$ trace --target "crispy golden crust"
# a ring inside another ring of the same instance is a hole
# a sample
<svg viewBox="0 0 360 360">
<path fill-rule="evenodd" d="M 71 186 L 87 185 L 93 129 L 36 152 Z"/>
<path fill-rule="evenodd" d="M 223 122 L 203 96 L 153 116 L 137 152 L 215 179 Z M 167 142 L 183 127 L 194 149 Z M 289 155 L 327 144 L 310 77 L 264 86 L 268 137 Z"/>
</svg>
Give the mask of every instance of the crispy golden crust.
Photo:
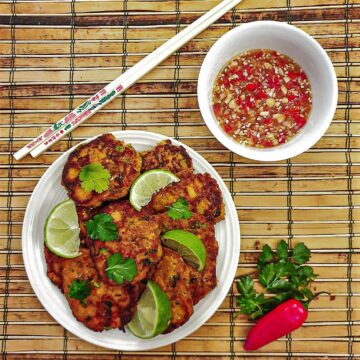
<svg viewBox="0 0 360 360">
<path fill-rule="evenodd" d="M 78 220 L 80 231 L 80 239 L 83 244 L 83 240 L 85 240 L 87 236 L 86 226 L 86 222 L 93 218 L 97 213 L 99 208 L 82 207 L 76 205 L 76 211 L 78 216 Z"/>
<path fill-rule="evenodd" d="M 165 248 L 163 250 L 164 256 L 156 268 L 152 276 L 152 280 L 158 284 L 167 295 L 171 302 L 172 312 L 172 319 L 165 333 L 169 333 L 186 322 L 189 319 L 193 312 L 193 304 L 191 296 L 189 284 L 190 278 L 190 273 L 188 267 L 179 254 L 169 249 Z"/>
<path fill-rule="evenodd" d="M 153 196 L 151 201 L 146 208 L 150 209 L 156 213 L 160 213 L 165 211 L 177 200 L 182 197 L 188 201 L 190 210 L 193 212 L 203 215 L 210 221 L 218 222 L 224 219 L 224 206 L 220 189 L 215 179 L 214 179 L 208 174 L 192 174 L 183 178 L 178 182 L 170 185 L 161 190 Z"/>
<path fill-rule="evenodd" d="M 134 284 L 146 278 L 154 265 L 160 261 L 162 254 L 162 249 L 160 239 L 160 226 L 154 219 L 143 211 L 137 212 L 127 200 L 109 203 L 98 212 L 110 214 L 118 228 L 119 237 L 118 240 L 105 242 L 88 239 L 88 244 L 91 248 L 96 268 L 101 279 L 111 284 L 116 284 L 106 276 L 107 261 L 110 255 L 116 253 L 120 253 L 125 258 L 131 258 L 135 260 L 137 267 L 137 274 L 131 283 Z M 106 249 L 106 252 L 100 249 Z"/>
<path fill-rule="evenodd" d="M 118 328 L 123 329 L 124 325 L 130 321 L 136 309 L 136 304 L 144 287 L 141 283 L 130 284 L 126 284 L 119 286 L 112 286 L 100 280 L 98 275 L 88 249 L 81 248 L 82 255 L 72 259 L 61 258 L 51 252 L 45 247 L 45 254 L 48 270 L 48 276 L 64 293 L 68 301 L 73 314 L 76 319 L 84 324 L 89 328 L 95 331 L 101 331 L 108 328 Z M 73 283 L 74 280 L 88 280 L 91 288 L 91 292 L 84 302 L 69 297 L 69 288 Z"/>
<path fill-rule="evenodd" d="M 104 201 L 120 199 L 127 195 L 133 181 L 139 176 L 141 167 L 141 156 L 131 146 L 127 146 L 121 141 L 117 141 L 112 134 L 104 134 L 90 142 L 80 146 L 70 154 L 63 170 L 62 179 L 62 183 L 66 189 L 70 198 L 78 205 L 84 207 L 99 207 Z M 82 167 L 91 163 L 99 163 L 110 172 L 111 176 L 108 189 L 99 194 L 94 191 L 87 192 L 81 186 L 79 175 Z"/>
<path fill-rule="evenodd" d="M 144 172 L 153 169 L 164 169 L 172 172 L 180 177 L 185 176 L 192 173 L 193 171 L 192 159 L 188 154 L 184 147 L 180 146 L 173 145 L 170 140 L 165 140 L 160 143 L 152 150 L 147 151 L 142 153 L 142 172 Z"/>
<path fill-rule="evenodd" d="M 62 276 L 63 262 L 63 258 L 60 257 L 51 252 L 46 246 L 44 246 L 45 260 L 46 260 L 47 268 L 47 274 L 51 281 L 58 287 L 62 290 Z"/>
<path fill-rule="evenodd" d="M 200 238 L 206 249 L 207 254 L 205 267 L 203 271 L 199 272 L 189 265 L 190 275 L 190 289 L 192 298 L 194 304 L 198 303 L 205 296 L 217 285 L 216 272 L 216 260 L 218 252 L 218 244 L 215 238 L 215 231 L 214 224 L 208 221 L 204 216 L 197 214 L 193 214 L 191 218 L 187 220 L 184 219 L 176 220 L 171 219 L 167 214 L 161 214 L 158 219 L 162 227 L 162 232 L 174 229 L 182 229 L 191 232 Z"/>
</svg>

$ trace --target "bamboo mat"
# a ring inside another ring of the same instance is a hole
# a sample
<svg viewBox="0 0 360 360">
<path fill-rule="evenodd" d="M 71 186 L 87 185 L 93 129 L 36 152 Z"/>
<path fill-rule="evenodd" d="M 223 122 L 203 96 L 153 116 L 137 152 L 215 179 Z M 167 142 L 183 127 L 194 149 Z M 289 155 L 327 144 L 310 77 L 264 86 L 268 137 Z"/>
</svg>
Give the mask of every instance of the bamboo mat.
<svg viewBox="0 0 360 360">
<path fill-rule="evenodd" d="M 0 246 L 1 351 L 4 359 L 142 359 L 251 358 L 255 359 L 324 358 L 360 358 L 360 136 L 360 109 L 359 105 L 360 77 L 360 0 L 246 0 L 139 82 L 38 159 L 27 158 L 18 162 L 10 155 L 48 125 L 59 119 L 70 110 L 218 2 L 212 0 L 150 1 L 134 0 L 116 1 L 60 0 L 34 1 L 0 1 Z M 251 324 L 242 316 L 237 316 L 233 289 L 211 319 L 191 336 L 173 345 L 143 353 L 115 352 L 86 343 L 65 330 L 50 317 L 34 295 L 25 272 L 21 251 L 21 232 L 23 216 L 31 192 L 43 173 L 63 151 L 90 136 L 118 129 L 149 130 L 178 138 L 208 159 L 228 184 L 237 207 L 241 224 L 242 246 L 238 272 L 242 273 L 252 268 L 262 244 L 274 245 L 281 239 L 286 239 L 291 246 L 303 240 L 313 251 L 312 263 L 319 275 L 313 287 L 317 291 L 325 290 L 333 293 L 331 300 L 324 295 L 312 304 L 307 324 L 290 336 L 275 342 L 253 354 L 244 354 L 243 340 Z M 261 19 L 269 19 L 290 22 L 314 36 L 326 50 L 334 63 L 339 81 L 339 104 L 333 121 L 325 136 L 309 151 L 289 161 L 265 164 L 247 160 L 231 153 L 220 145 L 209 132 L 199 113 L 196 95 L 197 76 L 204 56 L 216 39 L 235 25 Z"/>
</svg>

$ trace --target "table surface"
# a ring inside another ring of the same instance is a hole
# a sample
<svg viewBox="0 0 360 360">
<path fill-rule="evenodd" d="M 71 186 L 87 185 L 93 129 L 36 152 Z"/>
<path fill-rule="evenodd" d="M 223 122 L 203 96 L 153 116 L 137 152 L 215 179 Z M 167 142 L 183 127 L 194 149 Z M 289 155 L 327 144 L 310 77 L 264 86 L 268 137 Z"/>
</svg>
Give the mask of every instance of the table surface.
<svg viewBox="0 0 360 360">
<path fill-rule="evenodd" d="M 50 317 L 34 295 L 25 272 L 21 250 L 21 232 L 23 216 L 32 190 L 43 173 L 63 151 L 89 137 L 103 132 L 124 129 L 148 130 L 177 138 L 201 153 L 217 170 L 229 186 L 237 208 L 241 225 L 242 241 L 238 272 L 243 273 L 253 268 L 259 250 L 265 242 L 273 246 L 282 238 L 292 245 L 302 241 L 313 251 L 311 262 L 319 276 L 312 286 L 315 291 L 331 291 L 333 297 L 322 296 L 312 304 L 307 323 L 290 336 L 277 341 L 252 354 L 250 358 L 360 358 L 360 208 L 360 111 L 359 107 L 360 75 L 360 0 L 246 0 L 171 57 L 113 102 L 40 157 L 14 161 L 12 153 L 133 64 L 220 1 L 159 0 L 97 1 L 79 0 L 39 1 L 0 1 L 0 202 L 0 256 L 1 350 L 4 359 L 90 359 L 135 359 L 211 358 L 248 358 L 242 347 L 244 338 L 251 325 L 244 316 L 238 316 L 233 291 L 229 294 L 219 309 L 207 323 L 189 337 L 170 346 L 141 354 L 115 352 L 86 343 L 65 330 Z M 324 137 L 309 151 L 288 161 L 263 164 L 234 155 L 219 144 L 206 127 L 198 110 L 196 91 L 198 73 L 205 54 L 217 38 L 239 24 L 261 19 L 287 21 L 310 33 L 324 47 L 334 63 L 339 83 L 339 102 L 333 122 Z"/>
</svg>

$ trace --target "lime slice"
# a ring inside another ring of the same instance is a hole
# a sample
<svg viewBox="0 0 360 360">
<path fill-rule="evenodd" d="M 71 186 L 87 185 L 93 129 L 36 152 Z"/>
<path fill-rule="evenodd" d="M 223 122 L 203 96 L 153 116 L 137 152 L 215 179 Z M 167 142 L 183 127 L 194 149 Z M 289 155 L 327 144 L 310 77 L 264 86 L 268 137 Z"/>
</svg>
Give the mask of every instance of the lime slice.
<svg viewBox="0 0 360 360">
<path fill-rule="evenodd" d="M 52 210 L 45 223 L 44 230 L 44 235 L 45 243 L 49 250 L 61 257 L 68 258 L 73 258 L 80 255 L 79 248 L 80 244 L 79 233 L 80 231 L 78 223 L 78 218 L 74 202 L 69 199 L 60 203 Z"/>
<path fill-rule="evenodd" d="M 171 172 L 166 170 L 156 169 L 154 170 L 150 170 L 140 175 L 132 185 L 130 192 L 130 202 L 135 209 L 139 211 L 139 210 L 150 202 L 153 195 L 161 189 L 174 182 L 178 182 L 179 178 Z"/>
<path fill-rule="evenodd" d="M 151 338 L 163 332 L 167 328 L 169 323 L 172 318 L 172 314 L 171 303 L 166 294 L 157 284 L 150 280 L 149 279 L 147 286 L 140 299 L 137 305 L 137 309 L 135 314 L 131 321 L 127 325 L 130 331 L 136 336 L 142 338 Z"/>
<path fill-rule="evenodd" d="M 165 246 L 170 248 L 178 252 L 186 262 L 200 272 L 204 269 L 206 261 L 206 250 L 204 245 L 199 237 L 190 232 L 178 229 L 176 230 L 172 230 L 165 232 L 162 236 L 162 242 Z"/>
</svg>

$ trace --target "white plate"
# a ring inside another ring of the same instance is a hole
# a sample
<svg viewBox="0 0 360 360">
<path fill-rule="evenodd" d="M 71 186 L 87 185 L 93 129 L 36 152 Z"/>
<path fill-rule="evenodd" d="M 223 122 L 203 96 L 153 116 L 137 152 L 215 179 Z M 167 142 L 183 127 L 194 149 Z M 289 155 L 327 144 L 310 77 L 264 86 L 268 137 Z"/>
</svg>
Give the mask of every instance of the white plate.
<svg viewBox="0 0 360 360">
<path fill-rule="evenodd" d="M 54 206 L 67 197 L 66 193 L 61 184 L 61 176 L 64 165 L 68 156 L 75 148 L 70 149 L 51 165 L 42 177 L 33 192 L 26 211 L 23 227 L 22 238 L 22 245 L 25 268 L 31 284 L 39 300 L 52 317 L 70 332 L 91 343 L 108 348 L 127 351 L 135 351 L 151 349 L 167 345 L 177 341 L 192 333 L 209 319 L 224 300 L 231 285 L 237 268 L 240 250 L 240 229 L 236 210 L 230 194 L 221 178 L 211 165 L 195 151 L 171 138 L 172 143 L 184 146 L 193 160 L 195 171 L 202 173 L 206 172 L 216 179 L 222 192 L 226 214 L 225 220 L 216 225 L 216 238 L 219 244 L 219 251 L 217 261 L 217 272 L 218 286 L 196 305 L 193 314 L 187 323 L 169 334 L 165 335 L 160 335 L 152 339 L 142 340 L 132 335 L 129 331 L 123 332 L 117 329 L 98 333 L 89 329 L 75 319 L 64 296 L 56 286 L 51 283 L 46 273 L 46 264 L 44 256 L 44 248 L 43 229 L 46 218 Z M 161 135 L 149 132 L 135 131 L 119 131 L 113 133 L 115 137 L 133 145 L 136 150 L 141 151 L 152 148 L 159 142 L 168 138 Z"/>
</svg>

